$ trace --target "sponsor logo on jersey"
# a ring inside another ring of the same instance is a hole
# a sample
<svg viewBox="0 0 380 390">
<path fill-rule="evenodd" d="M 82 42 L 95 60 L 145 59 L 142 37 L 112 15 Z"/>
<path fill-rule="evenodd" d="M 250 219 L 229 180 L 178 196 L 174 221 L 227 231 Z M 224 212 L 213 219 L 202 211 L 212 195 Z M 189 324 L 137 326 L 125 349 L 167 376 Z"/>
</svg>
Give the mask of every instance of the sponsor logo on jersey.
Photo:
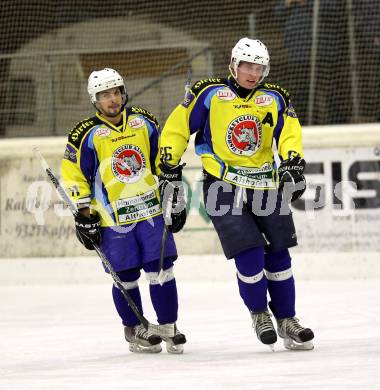
<svg viewBox="0 0 380 390">
<path fill-rule="evenodd" d="M 208 79 L 200 80 L 194 84 L 193 89 L 200 89 L 201 87 L 221 82 L 221 79 L 219 78 L 212 78 Z"/>
<path fill-rule="evenodd" d="M 127 183 L 134 183 L 140 179 L 146 167 L 146 161 L 144 156 L 141 150 L 138 146 L 128 144 L 120 147 L 113 153 L 112 158 L 112 170 L 117 179 L 122 182 Z"/>
<path fill-rule="evenodd" d="M 235 108 L 238 109 L 243 109 L 252 108 L 252 106 L 247 104 L 237 104 L 232 106 Z"/>
<path fill-rule="evenodd" d="M 130 134 L 132 135 L 121 136 L 114 138 L 111 139 L 111 142 L 117 142 L 121 140 L 126 139 L 133 137 L 137 136 L 135 135 L 137 134 Z"/>
<path fill-rule="evenodd" d="M 262 125 L 258 118 L 252 115 L 241 115 L 233 120 L 228 126 L 226 137 L 226 142 L 230 151 L 238 155 L 251 156 L 258 150 L 261 145 L 262 137 Z"/>
<path fill-rule="evenodd" d="M 216 92 L 217 97 L 221 100 L 225 100 L 229 101 L 235 99 L 236 97 L 236 96 L 230 89 L 226 88 L 225 89 L 221 89 Z"/>
<path fill-rule="evenodd" d="M 282 94 L 287 98 L 289 98 L 289 92 L 285 89 L 275 84 L 266 83 L 265 85 L 264 83 L 264 87 L 276 90 L 280 92 Z"/>
<path fill-rule="evenodd" d="M 158 121 L 157 120 L 153 114 L 140 107 L 137 107 L 131 106 L 130 109 L 132 113 L 137 114 L 141 114 L 146 117 L 150 120 L 152 121 L 157 125 L 158 125 Z"/>
<path fill-rule="evenodd" d="M 96 136 L 101 137 L 106 137 L 110 135 L 111 131 L 109 128 L 105 127 L 100 127 L 102 128 L 97 129 L 95 133 Z"/>
<path fill-rule="evenodd" d="M 224 175 L 223 180 L 246 188 L 263 188 L 276 188 L 276 184 L 273 178 L 273 168 L 271 163 L 266 162 L 260 167 L 245 167 L 233 166 L 229 165 L 226 170 Z"/>
<path fill-rule="evenodd" d="M 70 137 L 74 142 L 78 140 L 82 133 L 95 123 L 94 122 L 90 120 L 88 121 L 84 121 L 79 124 L 81 124 L 79 127 L 79 125 L 72 130 L 71 131 L 69 135 Z"/>
<path fill-rule="evenodd" d="M 129 127 L 134 128 L 134 129 L 139 128 L 143 126 L 144 126 L 145 122 L 142 118 L 134 118 L 128 122 Z"/>
<path fill-rule="evenodd" d="M 265 95 L 260 95 L 255 98 L 255 104 L 259 106 L 267 106 L 271 105 L 273 101 L 273 97 L 267 94 L 263 94 Z"/>
<path fill-rule="evenodd" d="M 64 154 L 64 159 L 66 159 L 74 163 L 78 162 L 77 161 L 77 152 L 72 146 L 68 145 L 67 144 Z"/>
</svg>

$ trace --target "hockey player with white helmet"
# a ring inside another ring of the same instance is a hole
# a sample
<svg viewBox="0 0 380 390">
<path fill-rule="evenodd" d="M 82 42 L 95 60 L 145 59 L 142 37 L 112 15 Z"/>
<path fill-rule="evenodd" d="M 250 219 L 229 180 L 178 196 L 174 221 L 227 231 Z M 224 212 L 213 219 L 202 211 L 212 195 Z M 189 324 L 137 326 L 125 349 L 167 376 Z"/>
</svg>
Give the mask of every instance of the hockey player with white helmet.
<svg viewBox="0 0 380 390">
<path fill-rule="evenodd" d="M 270 69 L 270 56 L 264 43 L 257 39 L 241 38 L 232 49 L 229 67 L 230 75 L 226 78 L 215 78 L 197 81 L 190 90 L 182 104 L 178 105 L 170 115 L 164 127 L 159 139 L 161 155 L 156 162 L 160 180 L 169 183 L 176 179 L 179 192 L 182 166 L 180 161 L 192 133 L 196 133 L 195 152 L 201 156 L 204 174 L 203 187 L 206 210 L 218 235 L 226 257 L 235 261 L 239 293 L 250 312 L 258 339 L 272 348 L 279 334 L 288 349 L 313 349 L 314 334 L 311 329 L 301 326 L 295 315 L 295 285 L 292 272 L 289 248 L 297 245 L 297 238 L 289 204 L 299 198 L 307 188 L 303 173 L 305 166 L 302 150 L 302 130 L 288 92 L 277 85 L 264 83 Z M 277 168 L 272 147 L 275 142 L 281 163 Z M 277 333 L 271 318 L 270 310 L 277 321 Z M 271 298 L 268 303 L 267 292 Z"/>
<path fill-rule="evenodd" d="M 122 77 L 116 70 L 110 68 L 106 68 L 98 71 L 93 71 L 90 75 L 88 80 L 88 84 L 87 88 L 92 104 L 106 116 L 110 116 L 113 117 L 119 115 L 121 111 L 127 103 L 128 98 L 124 81 Z M 120 92 L 122 99 L 122 103 L 119 110 L 115 112 L 109 112 L 111 111 L 103 112 L 102 109 L 102 105 L 97 103 L 101 101 L 99 93 L 114 88 L 118 88 Z"/>
<path fill-rule="evenodd" d="M 242 86 L 246 85 L 246 88 L 251 89 L 250 87 L 249 80 L 245 80 L 244 73 L 251 73 L 256 69 L 259 76 L 259 80 L 254 80 L 253 87 L 265 79 L 264 78 L 268 76 L 270 68 L 270 60 L 268 51 L 265 45 L 260 41 L 247 38 L 241 38 L 232 50 L 231 57 L 231 61 L 229 67 L 231 74 L 239 83 Z"/>
<path fill-rule="evenodd" d="M 159 125 L 153 114 L 140 107 L 126 106 L 128 99 L 126 87 L 122 76 L 114 69 L 106 68 L 91 73 L 88 80 L 88 92 L 92 103 L 97 111 L 95 115 L 80 122 L 70 131 L 62 165 L 62 175 L 65 186 L 80 211 L 75 218 L 76 233 L 80 242 L 89 250 L 94 249 L 93 244 L 97 245 L 110 263 L 142 315 L 143 309 L 138 283 L 142 268 L 145 272 L 148 280 L 151 299 L 159 325 L 171 324 L 175 331 L 174 337 L 164 339 L 168 353 L 182 353 L 186 338 L 177 328 L 178 302 L 176 282 L 173 271 L 173 263 L 178 257 L 172 233 L 179 231 L 186 217 L 186 211 L 182 211 L 173 217 L 164 253 L 163 282 L 159 283 L 158 276 L 164 221 L 160 204 L 160 197 L 155 178 L 155 161 L 158 150 Z M 156 353 L 161 351 L 162 337 L 147 331 L 136 316 L 117 286 L 113 284 L 112 291 L 113 301 L 124 326 L 124 335 L 129 344 L 130 351 Z"/>
</svg>

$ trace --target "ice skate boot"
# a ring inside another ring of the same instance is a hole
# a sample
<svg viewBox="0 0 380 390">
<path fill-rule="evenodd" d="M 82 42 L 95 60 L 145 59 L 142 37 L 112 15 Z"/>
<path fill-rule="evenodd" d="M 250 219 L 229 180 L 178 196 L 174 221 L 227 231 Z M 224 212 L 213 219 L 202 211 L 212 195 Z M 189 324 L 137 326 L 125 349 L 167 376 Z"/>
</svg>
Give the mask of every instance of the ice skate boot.
<svg viewBox="0 0 380 390">
<path fill-rule="evenodd" d="M 281 319 L 276 319 L 277 323 L 277 330 L 280 337 L 284 339 L 284 345 L 286 349 L 293 350 L 312 350 L 314 347 L 312 341 L 311 341 L 314 337 L 313 331 L 309 328 L 305 328 L 299 324 L 299 320 L 293 316 L 289 318 Z"/>
<path fill-rule="evenodd" d="M 168 353 L 175 354 L 182 354 L 184 350 L 183 345 L 184 344 L 186 343 L 186 339 L 185 335 L 180 332 L 177 327 L 175 323 L 174 325 L 175 330 L 175 334 L 173 337 L 165 338 L 163 339 L 166 343 L 166 348 Z"/>
<path fill-rule="evenodd" d="M 161 345 L 160 344 L 162 341 L 161 337 L 157 335 L 151 334 L 146 330 L 142 324 L 132 327 L 124 326 L 124 333 L 126 341 L 128 341 L 129 345 L 129 349 L 131 352 L 142 353 L 158 353 L 162 351 Z"/>
<path fill-rule="evenodd" d="M 274 344 L 277 340 L 277 335 L 275 330 L 271 318 L 271 316 L 267 310 L 259 312 L 251 312 L 251 316 L 253 321 L 252 325 L 256 332 L 258 338 L 263 344 L 268 345 L 274 352 Z"/>
</svg>

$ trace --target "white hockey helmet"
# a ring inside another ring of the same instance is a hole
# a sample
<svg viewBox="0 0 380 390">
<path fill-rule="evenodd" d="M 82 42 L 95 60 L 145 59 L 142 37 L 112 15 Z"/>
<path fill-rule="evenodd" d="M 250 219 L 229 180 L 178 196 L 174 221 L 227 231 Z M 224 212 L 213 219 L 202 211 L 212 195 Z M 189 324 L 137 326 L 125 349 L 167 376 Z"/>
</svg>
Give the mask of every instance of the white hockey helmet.
<svg viewBox="0 0 380 390">
<path fill-rule="evenodd" d="M 111 88 L 120 87 L 123 99 L 123 107 L 127 101 L 127 94 L 125 85 L 122 76 L 115 70 L 110 68 L 106 68 L 98 71 L 93 71 L 90 75 L 88 79 L 88 92 L 92 103 L 95 105 L 97 101 L 97 93 L 98 93 Z"/>
<path fill-rule="evenodd" d="M 232 50 L 231 56 L 231 60 L 229 68 L 232 75 L 236 79 L 237 72 L 236 71 L 239 64 L 242 61 L 263 65 L 264 69 L 263 74 L 259 82 L 261 82 L 264 78 L 268 76 L 270 68 L 270 57 L 267 48 L 260 40 L 256 39 L 250 39 L 246 37 L 239 40 L 236 44 Z"/>
</svg>

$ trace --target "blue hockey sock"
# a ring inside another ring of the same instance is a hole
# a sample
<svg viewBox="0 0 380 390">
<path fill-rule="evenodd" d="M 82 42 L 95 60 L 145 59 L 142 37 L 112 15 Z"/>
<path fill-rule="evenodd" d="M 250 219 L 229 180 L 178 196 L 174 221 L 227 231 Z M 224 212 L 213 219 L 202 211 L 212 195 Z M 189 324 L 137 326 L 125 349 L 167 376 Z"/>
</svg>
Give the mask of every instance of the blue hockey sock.
<svg viewBox="0 0 380 390">
<path fill-rule="evenodd" d="M 273 253 L 265 253 L 265 268 L 268 281 L 268 290 L 270 295 L 271 301 L 269 305 L 275 317 L 281 319 L 295 316 L 295 285 L 291 267 L 291 258 L 288 250 L 287 249 Z"/>
<path fill-rule="evenodd" d="M 128 293 L 131 297 L 139 310 L 142 315 L 143 311 L 140 293 L 138 285 L 138 280 L 140 276 L 140 271 L 137 269 L 131 269 L 117 272 L 117 274 L 123 283 L 123 286 L 127 289 Z M 122 293 L 114 284 L 112 288 L 112 293 L 115 306 L 118 313 L 122 320 L 123 325 L 131 327 L 140 324 L 140 321 L 133 312 Z"/>
<path fill-rule="evenodd" d="M 267 309 L 267 281 L 263 271 L 264 263 L 264 247 L 257 247 L 255 248 L 251 248 L 235 256 L 235 262 L 237 270 L 237 277 L 240 295 L 248 309 L 251 311 L 259 312 Z"/>
<path fill-rule="evenodd" d="M 159 283 L 157 279 L 158 275 L 158 261 L 151 262 L 144 265 L 144 271 L 146 272 L 146 276 L 150 283 L 149 287 L 152 304 L 156 313 L 158 323 L 161 324 L 173 323 L 177 321 L 178 313 L 178 299 L 176 283 L 173 272 L 173 263 L 171 259 L 165 259 L 163 268 L 164 272 L 165 280 L 162 286 Z"/>
</svg>

